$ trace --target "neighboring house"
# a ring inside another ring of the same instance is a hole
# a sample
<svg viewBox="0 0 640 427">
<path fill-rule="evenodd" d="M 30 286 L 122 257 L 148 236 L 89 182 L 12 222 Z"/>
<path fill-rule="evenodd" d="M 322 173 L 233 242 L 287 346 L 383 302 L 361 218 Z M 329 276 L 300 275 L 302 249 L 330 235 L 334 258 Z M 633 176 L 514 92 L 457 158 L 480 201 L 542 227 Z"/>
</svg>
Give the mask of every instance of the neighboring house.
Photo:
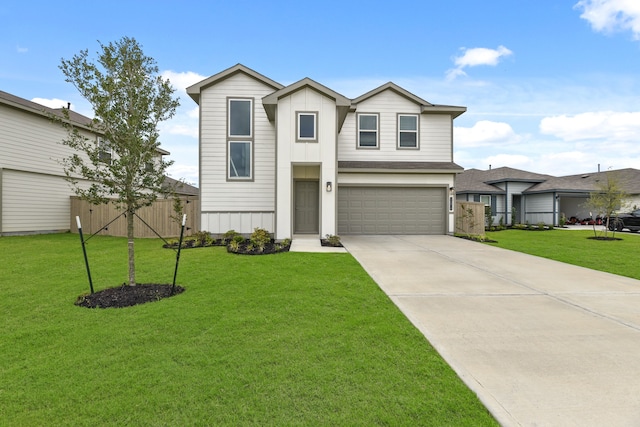
<svg viewBox="0 0 640 427">
<path fill-rule="evenodd" d="M 458 176 L 456 183 L 456 200 L 461 201 L 473 201 L 482 202 L 491 209 L 494 223 L 498 224 L 502 218 L 503 224 L 526 223 L 536 224 L 541 222 L 557 225 L 563 214 L 567 219 L 574 217 L 580 220 L 595 217 L 601 213 L 591 211 L 587 203 L 590 194 L 598 189 L 599 183 L 607 179 L 607 174 L 618 181 L 623 191 L 629 195 L 628 206 L 621 206 L 622 210 L 640 204 L 640 169 L 626 169 L 587 173 L 560 177 L 534 173 L 506 167 L 486 170 L 468 169 Z"/>
<path fill-rule="evenodd" d="M 269 230 L 278 239 L 290 238 L 295 234 L 445 234 L 454 232 L 453 195 L 456 174 L 463 170 L 453 162 L 453 119 L 466 111 L 465 107 L 434 105 L 390 82 L 354 99 L 349 99 L 307 77 L 285 87 L 239 63 L 186 89 L 200 107 L 200 172 L 201 228 L 213 233 L 223 233 L 231 229 L 248 234 L 257 226 Z"/>
<path fill-rule="evenodd" d="M 60 142 L 67 136 L 66 130 L 49 118 L 50 113 L 62 117 L 62 109 L 52 109 L 5 92 L 0 91 L 0 235 L 58 232 L 70 230 L 70 198 L 74 193 L 69 184 L 64 178 L 63 168 L 59 161 L 71 155 L 74 151 Z M 95 138 L 97 144 L 103 144 L 105 162 L 111 157 L 110 148 L 99 135 L 91 132 L 87 127 L 90 119 L 73 111 L 69 111 L 71 123 L 81 129 L 88 138 Z M 158 158 L 169 153 L 160 149 Z"/>
</svg>

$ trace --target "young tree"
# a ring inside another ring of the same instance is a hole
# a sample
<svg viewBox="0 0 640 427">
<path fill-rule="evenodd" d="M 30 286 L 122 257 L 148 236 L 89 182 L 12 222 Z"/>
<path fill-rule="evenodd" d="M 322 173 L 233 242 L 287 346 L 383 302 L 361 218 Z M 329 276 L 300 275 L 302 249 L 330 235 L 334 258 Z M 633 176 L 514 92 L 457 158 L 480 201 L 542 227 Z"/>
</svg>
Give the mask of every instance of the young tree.
<svg viewBox="0 0 640 427">
<path fill-rule="evenodd" d="M 623 191 L 618 179 L 613 172 L 605 172 L 606 179 L 596 182 L 596 191 L 591 192 L 587 203 L 588 207 L 605 218 L 605 238 L 609 229 L 609 221 L 614 212 L 619 209 L 624 205 L 628 195 Z"/>
<path fill-rule="evenodd" d="M 119 208 L 126 211 L 128 247 L 129 285 L 135 285 L 134 227 L 134 213 L 142 207 L 151 205 L 163 191 L 166 168 L 172 163 L 163 161 L 159 155 L 158 124 L 174 115 L 180 101 L 172 96 L 174 91 L 169 81 L 160 76 L 154 59 L 146 56 L 135 39 L 124 37 L 118 41 L 104 45 L 100 43 L 101 51 L 96 61 L 90 61 L 87 49 L 67 60 L 62 59 L 60 68 L 66 77 L 66 82 L 72 83 L 93 108 L 95 116 L 89 127 L 94 133 L 102 135 L 104 139 L 89 138 L 76 127 L 70 125 L 68 110 L 63 111 L 66 118 L 62 122 L 69 132 L 62 143 L 78 152 L 61 161 L 67 178 L 72 184 L 77 195 L 95 204 L 107 203 L 113 196 Z M 90 181 L 89 187 L 78 185 L 78 175 Z"/>
</svg>

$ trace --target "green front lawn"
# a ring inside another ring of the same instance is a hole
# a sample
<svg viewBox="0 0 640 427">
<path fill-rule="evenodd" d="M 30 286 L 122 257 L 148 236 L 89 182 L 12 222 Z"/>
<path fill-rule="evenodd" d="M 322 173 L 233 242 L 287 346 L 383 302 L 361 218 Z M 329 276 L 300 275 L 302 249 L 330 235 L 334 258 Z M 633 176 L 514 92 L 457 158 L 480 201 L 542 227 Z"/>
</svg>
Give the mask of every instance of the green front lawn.
<svg viewBox="0 0 640 427">
<path fill-rule="evenodd" d="M 625 232 L 621 233 L 615 233 L 615 237 L 623 239 L 607 241 L 588 239 L 594 236 L 593 230 L 563 230 L 556 229 L 549 231 L 508 230 L 497 232 L 486 232 L 487 238 L 498 241 L 491 245 L 539 256 L 567 263 L 625 276 L 640 279 L 640 264 L 637 259 L 640 254 L 640 235 Z"/>
<path fill-rule="evenodd" d="M 293 426 L 298 425 L 430 425 L 497 425 L 486 409 L 349 254 L 320 254 L 286 253 L 263 256 L 228 255 L 223 247 L 183 250 L 177 283 L 187 288 L 182 294 L 153 303 L 121 309 L 88 309 L 72 305 L 78 295 L 89 290 L 78 235 L 0 237 L 0 320 L 0 425 L 17 426 L 56 425 L 133 425 L 156 426 L 251 425 Z M 126 239 L 97 236 L 87 245 L 96 290 L 126 282 Z M 172 283 L 175 251 L 162 249 L 159 240 L 137 240 L 138 283 Z"/>
</svg>

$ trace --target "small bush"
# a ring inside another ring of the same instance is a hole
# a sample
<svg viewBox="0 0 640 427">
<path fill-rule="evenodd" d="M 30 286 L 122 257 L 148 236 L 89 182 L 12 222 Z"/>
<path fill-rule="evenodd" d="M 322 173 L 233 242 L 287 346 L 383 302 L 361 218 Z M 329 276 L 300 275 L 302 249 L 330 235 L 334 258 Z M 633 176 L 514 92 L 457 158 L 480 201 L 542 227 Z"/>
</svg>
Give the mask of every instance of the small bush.
<svg viewBox="0 0 640 427">
<path fill-rule="evenodd" d="M 339 236 L 338 235 L 334 235 L 328 234 L 325 237 L 329 244 L 333 246 L 341 246 L 341 240 Z"/>
<path fill-rule="evenodd" d="M 196 242 L 196 245 L 201 246 L 206 246 L 210 245 L 213 241 L 213 240 L 209 232 L 205 231 L 199 231 L 195 233 L 192 236 Z"/>
<path fill-rule="evenodd" d="M 271 237 L 270 233 L 266 230 L 261 228 L 255 228 L 253 233 L 251 235 L 250 240 L 250 244 L 255 248 L 262 252 L 267 244 L 271 242 Z"/>
<path fill-rule="evenodd" d="M 541 230 L 545 230 L 545 226 L 546 226 L 544 222 L 539 222 L 537 225 L 538 229 Z"/>
<path fill-rule="evenodd" d="M 230 241 L 232 240 L 237 236 L 241 234 L 239 233 L 232 229 L 233 230 L 229 230 L 222 235 L 224 236 L 222 236 L 225 241 Z"/>
</svg>

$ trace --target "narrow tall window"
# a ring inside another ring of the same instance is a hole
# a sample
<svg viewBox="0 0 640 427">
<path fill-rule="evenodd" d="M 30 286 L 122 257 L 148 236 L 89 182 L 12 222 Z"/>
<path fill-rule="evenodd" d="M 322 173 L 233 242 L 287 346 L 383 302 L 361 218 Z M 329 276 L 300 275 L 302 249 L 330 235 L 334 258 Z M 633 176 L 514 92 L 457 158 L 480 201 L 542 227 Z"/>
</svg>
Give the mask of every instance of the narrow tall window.
<svg viewBox="0 0 640 427">
<path fill-rule="evenodd" d="M 99 160 L 104 163 L 111 164 L 112 158 L 112 148 L 108 140 L 101 137 L 98 137 Z"/>
<path fill-rule="evenodd" d="M 229 178 L 251 178 L 251 142 L 247 141 L 229 141 Z"/>
<path fill-rule="evenodd" d="M 358 148 L 378 148 L 378 114 L 358 114 Z"/>
<path fill-rule="evenodd" d="M 297 141 L 312 142 L 317 140 L 317 113 L 305 112 L 297 113 Z"/>
<path fill-rule="evenodd" d="M 252 137 L 252 100 L 246 99 L 229 99 L 229 136 Z"/>
<path fill-rule="evenodd" d="M 418 148 L 418 115 L 398 115 L 398 148 Z"/>
<path fill-rule="evenodd" d="M 253 127 L 253 99 L 231 98 L 228 101 L 228 135 L 227 156 L 228 160 L 227 171 L 227 177 L 231 180 L 249 180 L 253 179 L 253 144 L 254 140 Z"/>
</svg>

